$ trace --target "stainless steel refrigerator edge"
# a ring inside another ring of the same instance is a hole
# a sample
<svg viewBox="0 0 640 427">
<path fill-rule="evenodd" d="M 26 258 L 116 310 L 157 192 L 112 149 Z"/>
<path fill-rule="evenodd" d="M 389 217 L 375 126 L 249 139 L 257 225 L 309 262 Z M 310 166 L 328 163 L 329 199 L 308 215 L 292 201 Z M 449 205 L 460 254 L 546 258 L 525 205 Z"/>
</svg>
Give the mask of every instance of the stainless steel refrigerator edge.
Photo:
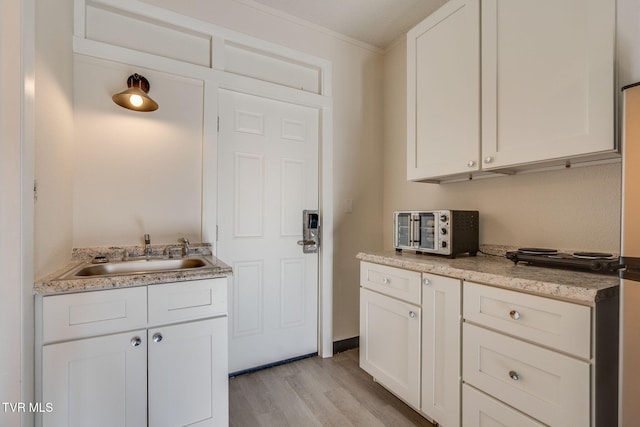
<svg viewBox="0 0 640 427">
<path fill-rule="evenodd" d="M 619 425 L 625 427 L 638 426 L 640 422 L 640 83 L 624 87 L 623 147 L 622 186 L 622 222 L 621 253 L 626 269 L 621 273 L 620 306 L 620 335 L 619 414 Z"/>
</svg>

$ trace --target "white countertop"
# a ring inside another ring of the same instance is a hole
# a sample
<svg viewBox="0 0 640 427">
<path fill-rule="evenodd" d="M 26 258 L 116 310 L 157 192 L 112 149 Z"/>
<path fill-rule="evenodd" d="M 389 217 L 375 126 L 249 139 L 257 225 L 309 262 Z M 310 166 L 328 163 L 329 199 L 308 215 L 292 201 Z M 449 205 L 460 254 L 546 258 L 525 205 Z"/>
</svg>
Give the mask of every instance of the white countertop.
<svg viewBox="0 0 640 427">
<path fill-rule="evenodd" d="M 503 257 L 481 254 L 475 257 L 461 255 L 453 259 L 432 255 L 415 254 L 411 252 L 375 251 L 371 252 L 360 252 L 357 256 L 359 260 L 427 273 L 431 273 L 455 278 L 558 299 L 591 306 L 604 299 L 618 295 L 619 279 L 616 274 L 605 274 L 532 266 L 521 263 L 517 264 Z"/>
</svg>

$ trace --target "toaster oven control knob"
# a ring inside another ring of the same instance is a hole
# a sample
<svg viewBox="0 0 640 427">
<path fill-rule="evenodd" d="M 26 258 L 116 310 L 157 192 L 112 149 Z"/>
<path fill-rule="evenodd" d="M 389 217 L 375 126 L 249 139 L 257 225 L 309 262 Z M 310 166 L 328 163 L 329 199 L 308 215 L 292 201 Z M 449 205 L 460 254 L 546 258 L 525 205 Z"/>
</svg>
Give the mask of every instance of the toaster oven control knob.
<svg viewBox="0 0 640 427">
<path fill-rule="evenodd" d="M 446 235 L 447 233 L 447 228 L 443 227 L 444 228 L 441 228 L 440 232 L 442 235 Z"/>
<path fill-rule="evenodd" d="M 440 220 L 441 222 L 445 222 L 449 219 L 448 218 L 446 214 L 441 214 L 440 216 Z"/>
<path fill-rule="evenodd" d="M 443 247 L 441 248 L 445 248 L 447 247 L 447 243 L 446 241 L 442 241 L 441 246 Z"/>
</svg>

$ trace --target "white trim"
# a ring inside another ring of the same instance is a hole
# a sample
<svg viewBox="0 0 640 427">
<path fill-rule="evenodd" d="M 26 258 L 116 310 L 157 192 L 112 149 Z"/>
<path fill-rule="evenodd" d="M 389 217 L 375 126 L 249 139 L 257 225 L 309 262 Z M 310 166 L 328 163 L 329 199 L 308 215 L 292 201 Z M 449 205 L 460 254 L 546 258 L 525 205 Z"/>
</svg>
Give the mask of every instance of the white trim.
<svg viewBox="0 0 640 427">
<path fill-rule="evenodd" d="M 204 86 L 203 148 L 202 239 L 212 243 L 216 254 L 217 197 L 209 197 L 210 194 L 217 194 L 218 171 L 204 166 L 217 164 L 217 142 L 218 90 L 225 89 L 315 108 L 320 110 L 320 208 L 322 215 L 322 250 L 319 257 L 318 350 L 320 357 L 331 357 L 333 353 L 333 201 L 333 101 L 331 97 L 332 83 L 332 67 L 329 61 L 261 40 L 137 1 L 125 0 L 76 0 L 73 49 L 75 53 L 203 80 Z M 212 68 L 186 63 L 172 59 L 85 39 L 85 8 L 87 4 L 126 12 L 130 15 L 165 23 L 170 26 L 184 28 L 211 35 L 213 41 Z M 321 70 L 321 95 L 307 92 L 256 79 L 224 72 L 224 44 L 227 40 L 265 52 L 317 67 Z"/>
<path fill-rule="evenodd" d="M 77 39 L 88 41 L 85 37 L 86 30 L 85 13 L 86 6 L 101 7 L 117 13 L 121 12 L 126 16 L 148 20 L 164 25 L 169 28 L 174 28 L 210 36 L 216 42 L 212 44 L 212 49 L 223 46 L 226 40 L 241 45 L 248 46 L 259 51 L 286 58 L 292 59 L 300 63 L 319 68 L 323 70 L 330 66 L 330 61 L 263 40 L 209 23 L 135 0 L 76 0 L 74 39 L 74 53 L 78 44 Z M 221 52 L 214 52 L 212 67 L 221 71 L 224 61 L 214 61 L 220 58 Z M 330 78 L 327 83 L 323 75 L 323 83 L 320 94 L 330 95 Z"/>
<path fill-rule="evenodd" d="M 320 201 L 323 231 L 321 236 L 322 240 L 320 257 L 319 300 L 319 323 L 320 327 L 318 351 L 322 357 L 331 357 L 333 353 L 333 242 L 334 220 L 333 216 L 334 208 L 333 175 L 333 115 L 332 106 L 322 107 L 321 116 L 321 162 L 320 166 L 321 174 L 321 196 Z"/>
</svg>

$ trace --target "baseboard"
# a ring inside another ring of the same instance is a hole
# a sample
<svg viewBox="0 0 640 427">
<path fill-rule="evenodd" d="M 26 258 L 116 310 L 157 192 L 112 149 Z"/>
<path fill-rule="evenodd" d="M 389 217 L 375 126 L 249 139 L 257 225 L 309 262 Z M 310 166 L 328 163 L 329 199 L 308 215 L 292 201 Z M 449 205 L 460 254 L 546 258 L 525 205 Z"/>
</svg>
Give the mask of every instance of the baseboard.
<svg viewBox="0 0 640 427">
<path fill-rule="evenodd" d="M 349 350 L 359 348 L 359 336 L 355 337 L 333 342 L 333 354 L 335 354 Z"/>
<path fill-rule="evenodd" d="M 319 354 L 316 352 L 308 354 L 288 359 L 252 368 L 231 373 L 229 373 L 229 379 L 237 376 L 251 373 L 262 370 L 289 363 L 297 361 L 311 357 L 317 356 Z"/>
</svg>

